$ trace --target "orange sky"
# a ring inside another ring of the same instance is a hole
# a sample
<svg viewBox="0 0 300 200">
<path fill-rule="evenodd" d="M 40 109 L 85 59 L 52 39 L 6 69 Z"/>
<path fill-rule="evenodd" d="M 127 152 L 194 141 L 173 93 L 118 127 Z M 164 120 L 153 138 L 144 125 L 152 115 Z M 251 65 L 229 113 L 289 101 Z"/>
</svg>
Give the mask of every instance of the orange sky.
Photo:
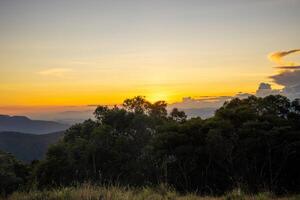
<svg viewBox="0 0 300 200">
<path fill-rule="evenodd" d="M 294 49 L 300 42 L 299 17 L 299 1 L 288 0 L 268 1 L 238 1 L 230 0 L 225 2 L 183 1 L 115 1 L 77 1 L 55 0 L 50 2 L 29 0 L 25 1 L 0 1 L 0 108 L 12 109 L 21 106 L 54 106 L 101 104 L 119 104 L 126 98 L 144 94 L 151 102 L 164 99 L 171 103 L 179 100 L 185 96 L 208 96 L 233 95 L 239 92 L 254 93 L 260 82 L 269 82 L 268 77 L 276 72 L 266 56 L 271 52 L 286 49 Z"/>
</svg>

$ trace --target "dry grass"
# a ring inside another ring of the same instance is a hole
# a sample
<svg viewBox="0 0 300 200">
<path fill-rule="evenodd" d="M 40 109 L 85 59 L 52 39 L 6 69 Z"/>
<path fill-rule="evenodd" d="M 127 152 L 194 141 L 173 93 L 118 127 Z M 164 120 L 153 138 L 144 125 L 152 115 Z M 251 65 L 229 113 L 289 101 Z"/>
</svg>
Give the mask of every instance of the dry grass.
<svg viewBox="0 0 300 200">
<path fill-rule="evenodd" d="M 9 200 L 224 200 L 271 200 L 275 199 L 282 200 L 300 200 L 300 196 L 277 198 L 272 195 L 268 193 L 261 193 L 254 196 L 245 195 L 234 191 L 224 196 L 220 197 L 211 197 L 198 196 L 193 194 L 185 195 L 181 195 L 177 193 L 173 190 L 162 186 L 157 188 L 127 189 L 129 188 L 110 186 L 112 187 L 103 187 L 93 186 L 89 184 L 85 184 L 77 187 L 69 187 L 58 189 L 49 190 L 41 191 L 33 191 L 25 193 L 23 192 L 16 192 L 7 198 Z"/>
</svg>

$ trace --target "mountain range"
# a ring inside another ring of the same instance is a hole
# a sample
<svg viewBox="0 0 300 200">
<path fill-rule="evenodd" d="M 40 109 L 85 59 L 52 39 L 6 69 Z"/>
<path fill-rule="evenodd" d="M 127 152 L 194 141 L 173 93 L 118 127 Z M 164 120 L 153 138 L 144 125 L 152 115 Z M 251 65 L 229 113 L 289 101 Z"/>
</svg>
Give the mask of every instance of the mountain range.
<svg viewBox="0 0 300 200">
<path fill-rule="evenodd" d="M 71 125 L 68 125 L 52 121 L 34 120 L 24 116 L 18 116 L 0 115 L 0 132 L 8 131 L 11 132 L 18 132 L 34 134 L 45 134 L 55 132 L 63 131 L 67 129 Z"/>
<path fill-rule="evenodd" d="M 59 141 L 59 139 L 63 137 L 63 131 L 71 126 L 63 123 L 53 121 L 39 120 L 33 120 L 25 116 L 18 116 L 0 115 L 0 150 L 12 153 L 17 159 L 29 162 L 34 160 L 38 160 L 42 159 L 45 155 L 49 146 Z M 184 110 L 189 117 L 198 117 L 200 112 L 205 119 L 206 118 L 212 116 L 216 108 L 184 108 L 180 110 Z M 69 121 L 73 123 L 74 115 L 79 123 L 81 118 L 92 116 L 92 112 L 89 110 L 85 110 L 82 112 L 66 112 L 62 113 L 63 116 L 67 115 L 71 121 Z M 56 115 L 56 119 L 58 119 L 60 115 Z"/>
<path fill-rule="evenodd" d="M 18 159 L 27 162 L 34 160 L 38 160 L 42 159 L 45 155 L 47 151 L 49 145 L 56 143 L 63 136 L 63 132 L 70 126 L 65 124 L 52 121 L 37 120 L 33 120 L 27 117 L 23 116 L 18 116 L 0 115 L 0 150 L 12 153 Z"/>
<path fill-rule="evenodd" d="M 59 139 L 63 137 L 63 132 L 58 132 L 46 134 L 39 135 L 14 132 L 0 132 L 0 150 L 2 150 L 11 153 L 18 159 L 23 161 L 28 162 L 35 160 L 39 160 L 43 158 L 45 155 L 47 151 L 49 145 L 53 144 L 59 141 Z"/>
</svg>

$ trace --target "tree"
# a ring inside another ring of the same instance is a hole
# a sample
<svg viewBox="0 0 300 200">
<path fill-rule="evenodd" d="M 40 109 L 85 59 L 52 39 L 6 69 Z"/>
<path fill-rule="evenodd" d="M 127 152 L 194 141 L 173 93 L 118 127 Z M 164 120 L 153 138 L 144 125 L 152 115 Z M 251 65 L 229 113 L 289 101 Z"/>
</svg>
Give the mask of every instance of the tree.
<svg viewBox="0 0 300 200">
<path fill-rule="evenodd" d="M 152 117 L 162 119 L 166 119 L 167 115 L 168 114 L 166 109 L 167 105 L 168 104 L 164 101 L 158 101 L 152 104 L 149 104 L 148 108 L 149 110 L 149 115 Z"/>
<path fill-rule="evenodd" d="M 188 119 L 184 112 L 174 108 L 168 117 L 166 109 L 167 104 L 163 100 L 152 104 L 140 96 L 124 101 L 123 107 L 113 107 L 99 106 L 95 111 L 95 120 L 87 120 L 80 124 L 76 124 L 66 131 L 63 140 L 49 148 L 46 159 L 36 164 L 34 176 L 38 186 L 43 187 L 66 185 L 76 182 L 90 181 L 99 184 L 114 184 L 136 186 L 153 185 L 163 182 L 181 191 L 197 191 L 201 193 L 210 193 L 221 194 L 236 187 L 247 187 L 247 191 L 254 192 L 261 190 L 268 190 L 278 193 L 287 192 L 298 192 L 300 184 L 299 170 L 300 166 L 300 123 L 299 100 L 291 101 L 284 97 L 278 95 L 262 98 L 251 96 L 245 99 L 232 99 L 216 111 L 215 116 L 207 119 L 195 118 Z"/>
<path fill-rule="evenodd" d="M 180 111 L 176 108 L 173 108 L 173 109 L 170 114 L 170 118 L 175 121 L 181 123 L 185 122 L 187 118 L 187 116 L 184 111 Z"/>
<path fill-rule="evenodd" d="M 149 108 L 151 104 L 144 98 L 146 97 L 141 96 L 137 96 L 131 99 L 128 99 L 124 100 L 123 105 L 124 108 L 128 111 L 137 113 L 142 114 L 146 114 L 149 109 Z"/>
<path fill-rule="evenodd" d="M 29 175 L 29 167 L 24 164 L 23 164 L 15 159 L 11 154 L 1 151 L 0 152 L 0 196 L 3 195 L 5 196 L 11 193 L 19 188 L 26 183 Z"/>
</svg>

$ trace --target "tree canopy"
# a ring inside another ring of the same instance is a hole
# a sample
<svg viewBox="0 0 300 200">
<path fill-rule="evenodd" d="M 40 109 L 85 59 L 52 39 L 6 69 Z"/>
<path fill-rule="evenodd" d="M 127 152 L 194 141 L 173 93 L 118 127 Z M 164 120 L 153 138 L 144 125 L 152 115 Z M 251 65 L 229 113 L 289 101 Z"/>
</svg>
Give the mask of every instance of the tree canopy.
<svg viewBox="0 0 300 200">
<path fill-rule="evenodd" d="M 5 196 L 10 193 L 17 189 L 22 185 L 25 183 L 28 178 L 29 172 L 28 167 L 23 164 L 15 159 L 11 154 L 1 151 L 0 152 L 0 196 L 3 195 Z"/>
<path fill-rule="evenodd" d="M 223 193 L 235 187 L 245 187 L 248 191 L 270 190 L 278 193 L 299 191 L 300 181 L 300 111 L 299 100 L 291 101 L 285 97 L 277 95 L 263 98 L 252 96 L 245 99 L 234 99 L 226 103 L 216 111 L 215 116 L 207 119 L 195 118 L 188 119 L 185 113 L 175 108 L 168 115 L 166 102 L 162 101 L 151 103 L 141 96 L 125 100 L 122 107 L 113 107 L 99 106 L 94 112 L 95 120 L 90 119 L 80 124 L 76 124 L 67 130 L 63 139 L 58 143 L 50 147 L 45 160 L 40 161 L 35 168 L 33 176 L 38 187 L 44 187 L 68 185 L 78 182 L 90 181 L 99 184 L 116 184 L 138 186 L 166 183 L 181 191 L 197 191 L 201 193 Z"/>
</svg>

